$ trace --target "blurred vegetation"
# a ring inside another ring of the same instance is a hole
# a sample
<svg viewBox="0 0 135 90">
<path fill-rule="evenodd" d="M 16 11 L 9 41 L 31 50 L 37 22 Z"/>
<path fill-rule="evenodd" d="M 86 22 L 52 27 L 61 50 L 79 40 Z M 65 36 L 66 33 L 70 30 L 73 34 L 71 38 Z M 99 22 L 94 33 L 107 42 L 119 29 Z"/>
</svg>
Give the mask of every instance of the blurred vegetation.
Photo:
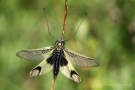
<svg viewBox="0 0 135 90">
<path fill-rule="evenodd" d="M 76 83 L 67 78 L 59 72 L 59 74 L 55 84 L 55 90 L 135 90 L 135 77 L 134 79 L 135 73 L 135 9 L 135 0 L 84 0 L 69 0 L 68 4 L 69 8 L 68 16 L 67 21 L 67 26 L 65 38 L 66 39 L 70 38 L 74 33 L 85 14 L 86 11 L 88 14 L 81 26 L 76 36 L 71 40 L 66 43 L 66 47 L 67 47 L 81 54 L 96 58 L 100 65 L 99 67 L 95 68 L 87 68 L 75 67 L 82 79 L 81 83 Z M 0 72 L 1 70 L 0 79 L 0 90 L 49 90 L 51 85 L 52 75 L 53 77 L 52 71 L 42 76 L 34 78 L 30 78 L 28 74 L 29 74 L 30 70 L 36 66 L 39 62 L 32 62 L 25 60 L 16 57 L 16 52 L 22 49 L 33 49 L 48 46 L 53 46 L 55 41 L 49 36 L 47 30 L 47 26 L 44 13 L 42 9 L 45 7 L 46 9 L 45 13 L 48 19 L 49 25 L 52 35 L 56 38 L 60 38 L 62 29 L 64 12 L 64 0 L 28 0 L 1 0 L 0 3 Z"/>
</svg>

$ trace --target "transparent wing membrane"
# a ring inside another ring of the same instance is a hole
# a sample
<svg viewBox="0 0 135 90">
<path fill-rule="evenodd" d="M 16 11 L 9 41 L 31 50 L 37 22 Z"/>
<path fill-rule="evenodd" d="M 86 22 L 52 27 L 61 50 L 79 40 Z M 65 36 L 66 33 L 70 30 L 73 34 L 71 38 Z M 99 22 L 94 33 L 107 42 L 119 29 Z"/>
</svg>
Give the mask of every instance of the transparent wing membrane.
<svg viewBox="0 0 135 90">
<path fill-rule="evenodd" d="M 69 49 L 64 49 L 64 53 L 68 55 L 66 56 L 69 56 L 67 59 L 71 61 L 71 63 L 72 63 L 78 66 L 85 67 L 92 67 L 99 66 L 98 62 L 93 58 L 87 57 L 77 53 L 77 52 L 74 51 Z"/>
<path fill-rule="evenodd" d="M 20 51 L 16 53 L 17 56 L 21 58 L 33 61 L 37 61 L 46 59 L 47 57 L 48 56 L 52 53 L 54 48 L 50 46 L 51 47 L 45 47 L 37 49 L 23 50 Z"/>
</svg>

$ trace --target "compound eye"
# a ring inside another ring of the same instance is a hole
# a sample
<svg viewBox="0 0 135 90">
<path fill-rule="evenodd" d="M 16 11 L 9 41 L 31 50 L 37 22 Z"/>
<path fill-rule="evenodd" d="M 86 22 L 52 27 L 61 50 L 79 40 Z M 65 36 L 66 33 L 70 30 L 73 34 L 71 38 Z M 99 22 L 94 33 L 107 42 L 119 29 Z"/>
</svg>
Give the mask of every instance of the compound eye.
<svg viewBox="0 0 135 90">
<path fill-rule="evenodd" d="M 63 45 L 65 42 L 63 39 L 62 41 Z"/>
<path fill-rule="evenodd" d="M 62 41 L 62 45 L 64 46 L 65 45 L 65 41 Z"/>
</svg>

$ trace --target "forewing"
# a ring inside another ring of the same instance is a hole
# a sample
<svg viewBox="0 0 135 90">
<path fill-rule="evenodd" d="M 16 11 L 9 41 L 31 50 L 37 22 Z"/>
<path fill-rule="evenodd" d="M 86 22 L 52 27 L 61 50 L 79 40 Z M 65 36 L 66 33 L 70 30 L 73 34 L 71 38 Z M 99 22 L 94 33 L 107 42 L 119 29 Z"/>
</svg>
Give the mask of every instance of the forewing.
<svg viewBox="0 0 135 90">
<path fill-rule="evenodd" d="M 76 82 L 80 82 L 81 80 L 80 76 L 79 75 L 70 62 L 68 60 L 68 64 L 64 66 L 62 66 L 60 67 L 60 71 L 67 77 Z"/>
<path fill-rule="evenodd" d="M 41 63 L 31 70 L 30 75 L 29 73 L 30 77 L 34 77 L 45 74 L 46 73 L 50 71 L 53 67 L 53 65 L 49 64 L 45 58 Z M 48 59 L 50 56 L 47 57 L 47 58 Z"/>
<path fill-rule="evenodd" d="M 52 46 L 48 47 L 45 47 L 37 49 L 26 50 L 22 50 L 16 53 L 17 56 L 21 58 L 33 61 L 43 60 L 47 58 L 47 56 L 49 56 L 52 52 L 54 48 L 55 47 L 50 47 Z"/>
<path fill-rule="evenodd" d="M 93 58 L 92 58 L 79 54 L 76 52 L 72 50 L 68 49 L 64 49 L 64 53 L 68 56 L 68 60 L 72 61 L 70 62 L 78 66 L 85 67 L 92 67 L 99 66 L 98 62 Z"/>
</svg>

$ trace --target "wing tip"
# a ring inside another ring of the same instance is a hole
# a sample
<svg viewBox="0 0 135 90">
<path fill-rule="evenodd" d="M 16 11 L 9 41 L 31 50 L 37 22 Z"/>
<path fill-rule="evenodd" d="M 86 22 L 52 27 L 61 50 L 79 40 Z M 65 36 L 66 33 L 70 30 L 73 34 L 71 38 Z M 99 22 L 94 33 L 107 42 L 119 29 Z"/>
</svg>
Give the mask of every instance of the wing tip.
<svg viewBox="0 0 135 90">
<path fill-rule="evenodd" d="M 97 61 L 97 65 L 95 66 L 100 66 L 100 65 Z"/>
<path fill-rule="evenodd" d="M 17 57 L 20 57 L 20 55 L 19 55 L 21 51 L 18 51 L 16 54 Z"/>
<path fill-rule="evenodd" d="M 33 70 L 31 72 L 30 70 L 29 76 L 31 77 L 35 77 L 40 75 L 38 74 L 40 74 L 38 70 Z"/>
<path fill-rule="evenodd" d="M 96 63 L 95 66 L 96 67 L 100 66 L 100 65 L 97 60 L 94 59 L 95 63 Z"/>
<path fill-rule="evenodd" d="M 36 68 L 32 69 L 29 75 L 31 77 L 35 77 L 40 75 L 42 68 L 41 66 L 37 66 Z"/>
<path fill-rule="evenodd" d="M 81 79 L 78 73 L 74 70 L 72 70 L 70 75 L 72 80 L 79 83 L 81 80 Z"/>
<path fill-rule="evenodd" d="M 26 50 L 21 50 L 17 52 L 16 55 L 16 56 L 21 57 L 20 54 L 24 51 Z"/>
<path fill-rule="evenodd" d="M 78 83 L 82 80 L 81 79 L 78 75 L 72 75 L 72 80 Z"/>
<path fill-rule="evenodd" d="M 100 65 L 96 59 L 92 58 L 90 59 L 93 61 L 93 65 L 90 65 L 90 67 L 96 67 L 100 66 Z"/>
</svg>

